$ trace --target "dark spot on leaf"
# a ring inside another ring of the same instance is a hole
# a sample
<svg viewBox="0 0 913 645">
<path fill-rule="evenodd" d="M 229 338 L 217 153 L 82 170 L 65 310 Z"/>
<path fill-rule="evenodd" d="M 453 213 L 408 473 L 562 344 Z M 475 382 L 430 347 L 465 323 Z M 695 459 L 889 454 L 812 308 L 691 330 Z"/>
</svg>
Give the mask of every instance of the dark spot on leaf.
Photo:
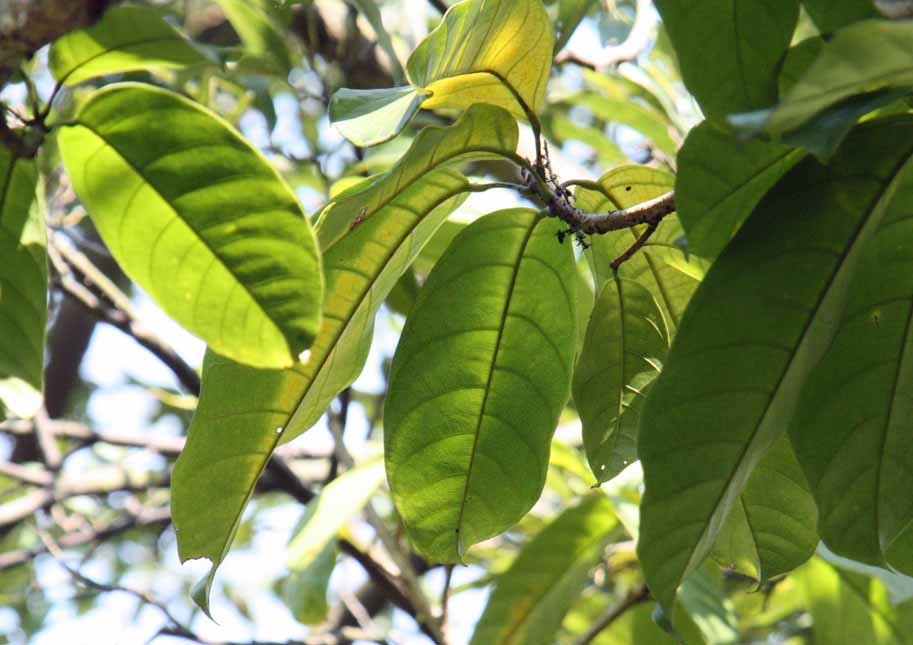
<svg viewBox="0 0 913 645">
<path fill-rule="evenodd" d="M 632 189 L 632 187 L 630 186 L 628 186 L 624 189 L 627 191 L 631 191 Z"/>
</svg>

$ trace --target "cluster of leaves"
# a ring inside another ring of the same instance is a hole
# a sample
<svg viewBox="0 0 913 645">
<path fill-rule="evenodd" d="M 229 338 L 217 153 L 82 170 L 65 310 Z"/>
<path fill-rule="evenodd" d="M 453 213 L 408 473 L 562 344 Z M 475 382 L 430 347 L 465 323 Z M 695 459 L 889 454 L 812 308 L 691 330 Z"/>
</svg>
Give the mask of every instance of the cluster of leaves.
<svg viewBox="0 0 913 645">
<path fill-rule="evenodd" d="M 583 633 L 611 598 L 627 597 L 631 607 L 592 642 L 651 642 L 667 638 L 654 622 L 690 642 L 732 642 L 808 610 L 819 642 L 902 642 L 913 619 L 913 606 L 889 602 L 883 582 L 835 567 L 814 553 L 819 543 L 853 562 L 913 576 L 913 462 L 908 456 L 913 414 L 913 257 L 913 122 L 908 95 L 913 81 L 913 23 L 884 19 L 867 0 L 751 2 L 656 0 L 665 30 L 636 74 L 584 72 L 575 92 L 547 98 L 554 56 L 594 3 L 557 2 L 561 38 L 542 0 L 464 0 L 454 5 L 407 59 L 399 88 L 337 91 L 328 105 L 331 122 L 359 149 L 419 131 L 387 169 L 337 184 L 312 223 L 282 175 L 225 119 L 175 89 L 145 82 L 113 82 L 79 95 L 71 114 L 53 113 L 50 122 L 66 173 L 108 249 L 127 275 L 180 324 L 207 343 L 200 397 L 172 482 L 172 513 L 181 559 L 208 558 L 213 567 L 194 595 L 206 612 L 215 573 L 232 544 L 255 486 L 276 448 L 310 430 L 359 375 L 369 355 L 376 313 L 420 273 L 422 286 L 409 300 L 383 406 L 383 450 L 387 485 L 410 544 L 428 563 L 472 563 L 486 547 L 470 548 L 528 521 L 550 475 L 570 478 L 561 513 L 526 544 L 498 579 L 473 643 L 546 643 Z M 12 147 L 0 148 L 3 316 L 0 320 L 0 399 L 12 415 L 28 417 L 40 407 L 47 292 L 44 220 L 34 159 Z M 195 46 L 150 7 L 114 7 L 93 27 L 61 37 L 50 49 L 49 66 L 60 89 L 136 71 L 209 76 L 226 69 L 220 53 Z M 299 605 L 323 597 L 335 561 L 334 538 L 383 484 L 379 461 L 347 470 L 310 504 L 289 547 L 288 595 Z M 267 3 L 220 2 L 246 46 L 232 70 L 286 74 L 293 63 Z M 592 237 L 576 256 L 547 194 L 578 214 L 616 214 L 673 191 L 678 211 L 659 222 Z M 597 165 L 610 168 L 596 181 L 570 176 L 559 186 L 545 154 L 544 139 L 586 142 Z M 530 204 L 489 213 L 466 225 L 447 220 L 471 194 L 507 186 Z M 563 415 L 579 415 L 586 461 L 553 437 Z M 611 138 L 609 123 L 637 130 L 642 165 L 623 165 L 622 137 Z M 705 119 L 695 126 L 675 87 L 675 64 Z M 397 53 L 376 12 L 359 4 L 393 61 Z M 617 476 L 636 460 L 643 465 L 643 491 Z M 746 581 L 763 586 L 774 603 L 742 593 Z M 521 131 L 533 134 L 531 160 L 518 153 Z M 839 632 L 830 621 L 838 613 L 860 633 Z M 645 239 L 647 243 L 613 270 L 613 262 Z M 299 615 L 320 620 L 326 609 Z M 884 572 L 894 586 L 907 579 Z"/>
</svg>

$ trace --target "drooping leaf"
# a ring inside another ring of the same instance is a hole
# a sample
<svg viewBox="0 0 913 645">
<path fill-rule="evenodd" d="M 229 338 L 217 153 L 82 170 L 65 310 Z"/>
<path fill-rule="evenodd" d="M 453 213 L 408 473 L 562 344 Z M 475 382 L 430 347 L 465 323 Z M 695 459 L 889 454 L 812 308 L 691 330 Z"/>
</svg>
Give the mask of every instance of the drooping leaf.
<svg viewBox="0 0 913 645">
<path fill-rule="evenodd" d="M 804 593 L 806 603 L 813 620 L 812 626 L 815 642 L 836 645 L 853 645 L 861 643 L 876 645 L 902 645 L 910 642 L 909 633 L 901 629 L 895 611 L 890 605 L 883 585 L 876 579 L 847 571 L 830 565 L 820 558 L 815 557 L 796 573 Z"/>
<path fill-rule="evenodd" d="M 333 540 L 354 514 L 361 510 L 374 494 L 384 479 L 383 461 L 376 459 L 346 472 L 328 484 L 315 499 L 309 503 L 305 512 L 298 524 L 288 545 L 287 559 L 288 567 L 297 571 L 310 566 Z"/>
<path fill-rule="evenodd" d="M 574 400 L 583 425 L 583 441 L 590 467 L 600 483 L 612 478 L 636 458 L 636 435 L 629 432 L 636 429 L 636 417 L 640 407 L 633 401 L 644 396 L 643 389 L 655 378 L 669 345 L 668 334 L 662 312 L 651 293 L 639 283 L 629 279 L 616 277 L 607 281 L 598 297 L 587 328 L 586 339 L 575 369 L 573 381 Z"/>
<path fill-rule="evenodd" d="M 660 376 L 653 387 L 642 416 L 639 455 L 644 468 L 646 491 L 641 508 L 640 558 L 650 587 L 663 605 L 672 606 L 677 586 L 708 554 L 730 509 L 735 504 L 754 468 L 788 424 L 794 412 L 801 386 L 813 364 L 823 355 L 836 328 L 857 257 L 880 222 L 897 186 L 896 175 L 913 153 L 913 118 L 872 121 L 853 132 L 828 168 L 809 158 L 799 164 L 767 195 L 714 264 L 692 300 Z"/>
<path fill-rule="evenodd" d="M 403 78 L 403 70 L 388 32 L 384 26 L 381 14 L 376 0 L 347 0 L 356 7 L 369 23 L 375 34 L 378 43 L 386 55 L 392 67 L 394 82 L 401 82 Z"/>
<path fill-rule="evenodd" d="M 353 90 L 343 88 L 334 93 L 329 106 L 330 120 L 343 136 L 356 145 L 367 147 L 381 143 L 394 137 L 403 129 L 420 107 L 425 97 L 410 86 L 370 90 Z"/>
<path fill-rule="evenodd" d="M 680 635 L 687 635 L 693 627 L 697 629 L 704 643 L 723 645 L 729 645 L 738 642 L 740 636 L 734 608 L 731 601 L 724 592 L 722 580 L 718 568 L 710 564 L 706 564 L 688 577 L 681 587 L 681 601 L 673 613 L 673 625 Z"/>
<path fill-rule="evenodd" d="M 716 258 L 767 191 L 804 156 L 804 152 L 776 143 L 757 140 L 742 140 L 709 120 L 691 130 L 678 156 L 678 173 L 676 177 L 676 205 L 679 217 L 687 235 L 689 249 L 705 258 Z"/>
<path fill-rule="evenodd" d="M 780 134 L 794 130 L 816 114 L 854 95 L 889 88 L 908 88 L 913 85 L 913 23 L 901 21 L 869 20 L 853 24 L 839 31 L 822 49 L 818 57 L 801 78 L 783 98 L 771 115 L 767 127 L 771 133 Z"/>
<path fill-rule="evenodd" d="M 182 560 L 206 556 L 217 566 L 225 555 L 238 521 L 271 452 L 279 442 L 289 440 L 312 427 L 336 395 L 355 380 L 364 365 L 372 336 L 374 315 L 393 286 L 471 186 L 459 172 L 445 165 L 462 155 L 480 154 L 480 150 L 512 152 L 517 144 L 517 127 L 506 112 L 490 106 L 475 106 L 450 128 L 426 128 L 397 166 L 338 198 L 325 214 L 321 226 L 334 231 L 325 237 L 323 262 L 327 284 L 323 322 L 307 361 L 290 370 L 255 370 L 210 352 L 204 358 L 202 391 L 186 445 L 175 466 L 172 484 L 172 510 L 176 527 L 194 527 L 178 531 L 178 545 Z M 204 509 L 210 519 L 204 523 L 196 520 Z"/>
<path fill-rule="evenodd" d="M 54 41 L 48 56 L 48 65 L 55 79 L 67 85 L 74 85 L 102 75 L 166 68 L 181 68 L 208 62 L 207 58 L 182 35 L 162 18 L 160 12 L 148 7 L 127 5 L 111 7 L 97 24 L 84 29 L 71 32 Z"/>
<path fill-rule="evenodd" d="M 913 258 L 913 220 L 909 204 L 913 191 L 913 170 L 908 169 L 897 177 L 896 196 L 888 208 L 881 225 L 865 251 L 850 291 L 847 307 L 830 350 L 812 372 L 790 431 L 800 462 L 806 471 L 821 512 L 820 533 L 827 546 L 839 555 L 881 566 L 887 562 L 907 574 L 913 573 L 913 530 L 913 507 L 908 494 L 913 481 L 913 465 L 907 447 L 913 435 L 913 276 L 908 269 Z"/>
<path fill-rule="evenodd" d="M 545 480 L 550 440 L 569 392 L 576 337 L 575 302 L 575 267 L 570 245 L 560 245 L 554 237 L 559 225 L 528 209 L 512 209 L 481 218 L 461 232 L 429 276 L 403 332 L 392 364 L 384 415 L 387 474 L 394 500 L 416 551 L 435 561 L 456 562 L 471 545 L 504 531 L 523 516 L 537 500 Z"/>
<path fill-rule="evenodd" d="M 754 470 L 742 494 L 725 521 L 712 553 L 713 558 L 721 564 L 764 583 L 770 579 L 789 572 L 805 562 L 814 554 L 818 541 L 816 530 L 817 507 L 787 435 L 782 435 Z"/>
<path fill-rule="evenodd" d="M 430 94 L 421 107 L 428 109 L 464 109 L 476 103 L 494 104 L 507 110 L 517 118 L 525 119 L 529 116 L 520 101 L 533 113 L 537 112 L 544 97 L 553 54 L 554 36 L 552 26 L 541 0 L 465 0 L 451 6 L 441 22 L 414 51 L 407 62 L 407 72 L 410 82 L 417 88 Z"/>
<path fill-rule="evenodd" d="M 799 16 L 799 0 L 778 0 L 774 2 L 762 2 L 755 0 L 695 0 L 688 2 L 673 0 L 657 0 L 656 4 L 679 59 L 684 82 L 707 116 L 715 118 L 731 113 L 752 111 L 773 105 L 777 97 L 776 71 L 788 47 Z"/>
<path fill-rule="evenodd" d="M 520 552 L 507 571 L 498 577 L 493 591 L 471 639 L 471 645 L 549 645 L 556 642 L 555 636 L 565 615 L 577 598 L 591 571 L 599 561 L 612 536 L 611 531 L 617 524 L 610 501 L 600 491 L 585 496 L 581 503 L 566 510 L 534 537 Z"/>
<path fill-rule="evenodd" d="M 670 327 L 675 328 L 699 280 L 699 268 L 695 266 L 679 243 L 682 236 L 682 229 L 675 214 L 664 219 L 645 247 L 620 266 L 619 276 L 640 282 L 652 293 L 660 305 Z M 629 207 L 659 196 L 672 190 L 675 177 L 662 171 L 642 166 L 627 166 L 610 170 L 596 183 L 577 187 L 575 205 L 585 211 L 594 213 Z M 598 290 L 612 277 L 610 263 L 628 249 L 636 240 L 641 232 L 640 227 L 605 235 L 593 236 L 590 241 L 591 246 L 586 252 Z"/>
<path fill-rule="evenodd" d="M 558 14 L 555 21 L 556 40 L 554 46 L 554 53 L 556 54 L 562 50 L 586 15 L 596 4 L 598 0 L 559 0 L 558 5 Z"/>
<path fill-rule="evenodd" d="M 302 568 L 293 568 L 282 583 L 282 597 L 285 604 L 291 611 L 297 621 L 308 626 L 325 622 L 329 610 L 327 595 L 330 577 L 335 567 L 337 548 L 335 543 L 329 542 L 315 559 Z"/>
<path fill-rule="evenodd" d="M 804 75 L 818 57 L 826 42 L 822 36 L 816 36 L 805 39 L 793 46 L 788 50 L 780 71 L 778 82 L 779 86 L 779 94 L 784 97 Z"/>
<path fill-rule="evenodd" d="M 255 148 L 219 117 L 172 92 L 147 85 L 128 83 L 108 86 L 94 94 L 79 110 L 76 124 L 62 129 L 58 135 L 62 157 L 74 186 L 109 249 L 124 271 L 150 294 L 165 311 L 219 353 L 256 367 L 288 367 L 311 344 L 319 326 L 323 282 L 315 237 L 294 194 Z"/>
<path fill-rule="evenodd" d="M 47 277 L 46 237 L 42 211 L 36 199 L 38 174 L 34 160 L 18 158 L 5 146 L 0 143 L 0 255 L 4 259 L 0 263 L 0 413 L 7 412 L 20 417 L 32 417 L 41 405 L 43 383 L 45 330 L 47 318 Z"/>
<path fill-rule="evenodd" d="M 272 0 L 216 0 L 242 41 L 245 52 L 256 66 L 284 75 L 295 65 L 285 34 L 285 14 Z"/>
<path fill-rule="evenodd" d="M 612 122 L 624 124 L 636 130 L 646 137 L 657 149 L 671 158 L 675 157 L 678 143 L 672 135 L 673 130 L 672 125 L 667 116 L 652 106 L 633 101 L 628 98 L 609 98 L 590 92 L 578 96 L 573 99 L 574 104 L 589 108 L 596 117 L 608 123 Z"/>
<path fill-rule="evenodd" d="M 805 9 L 815 24 L 822 33 L 828 34 L 853 23 L 867 19 L 880 17 L 873 5 L 871 0 L 802 0 Z"/>
</svg>

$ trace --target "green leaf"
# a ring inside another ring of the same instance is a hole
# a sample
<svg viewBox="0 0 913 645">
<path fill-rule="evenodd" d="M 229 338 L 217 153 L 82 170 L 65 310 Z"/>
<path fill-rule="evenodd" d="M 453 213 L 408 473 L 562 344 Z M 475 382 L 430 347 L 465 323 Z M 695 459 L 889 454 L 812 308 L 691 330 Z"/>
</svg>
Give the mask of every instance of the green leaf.
<svg viewBox="0 0 913 645">
<path fill-rule="evenodd" d="M 373 460 L 346 472 L 329 483 L 314 500 L 309 503 L 305 512 L 294 532 L 288 546 L 287 563 L 290 569 L 301 570 L 312 565 L 324 550 L 327 545 L 332 543 L 340 531 L 351 518 L 364 507 L 373 496 L 384 479 L 384 468 L 381 459 Z"/>
<path fill-rule="evenodd" d="M 50 49 L 48 63 L 51 72 L 57 81 L 69 86 L 100 76 L 136 71 L 166 68 L 181 68 L 209 62 L 207 58 L 198 50 L 183 35 L 162 19 L 160 12 L 147 7 L 126 5 L 109 8 L 98 23 L 88 28 L 68 33 L 56 40 Z"/>
<path fill-rule="evenodd" d="M 329 608 L 327 598 L 329 579 L 335 567 L 337 550 L 335 543 L 329 542 L 312 562 L 305 567 L 292 570 L 282 583 L 281 589 L 283 601 L 292 612 L 296 620 L 305 625 L 315 625 L 326 621 Z"/>
<path fill-rule="evenodd" d="M 554 47 L 555 54 L 561 51 L 567 43 L 574 32 L 587 14 L 596 4 L 598 0 L 558 0 L 558 13 L 555 23 L 556 41 Z"/>
<path fill-rule="evenodd" d="M 36 197 L 38 190 L 38 173 L 34 160 L 15 157 L 7 147 L 0 143 L 0 257 L 4 258 L 0 264 L 0 412 L 21 417 L 30 417 L 36 413 L 42 402 L 45 330 L 47 319 L 47 283 L 46 236 L 42 209 Z"/>
<path fill-rule="evenodd" d="M 410 86 L 370 90 L 355 90 L 343 88 L 334 93 L 329 106 L 329 116 L 331 122 L 343 136 L 356 145 L 367 147 L 381 143 L 394 137 L 404 128 L 419 109 L 425 97 Z"/>
<path fill-rule="evenodd" d="M 681 324 L 661 376 L 653 387 L 642 416 L 639 450 L 647 488 L 641 508 L 640 558 L 651 590 L 663 606 L 672 606 L 677 586 L 708 554 L 730 509 L 736 502 L 754 468 L 789 423 L 808 372 L 825 351 L 834 332 L 858 255 L 879 224 L 897 187 L 896 175 L 913 153 L 913 118 L 873 121 L 855 130 L 828 168 L 809 157 L 798 165 L 768 194 L 713 265 L 695 295 Z"/>
<path fill-rule="evenodd" d="M 731 600 L 724 594 L 723 583 L 718 568 L 708 564 L 691 574 L 681 587 L 681 602 L 673 613 L 673 626 L 685 636 L 695 627 L 701 635 L 704 643 L 710 644 L 729 645 L 739 642 L 739 633 L 737 619 Z"/>
<path fill-rule="evenodd" d="M 767 128 L 770 133 L 782 134 L 797 128 L 817 113 L 854 95 L 887 88 L 909 88 L 913 83 L 913 23 L 905 21 L 897 22 L 870 20 L 854 24 L 840 31 L 824 47 L 816 60 L 801 78 L 783 98 L 770 117 Z"/>
<path fill-rule="evenodd" d="M 804 75 L 820 54 L 826 42 L 821 36 L 815 36 L 803 40 L 789 49 L 780 70 L 779 81 L 779 92 L 781 96 L 786 95 Z"/>
<path fill-rule="evenodd" d="M 887 559 L 893 567 L 908 574 L 913 573 L 911 553 L 913 510 L 908 494 L 913 481 L 913 460 L 908 452 L 913 404 L 913 277 L 909 270 L 913 256 L 913 223 L 909 206 L 913 190 L 913 172 L 909 168 L 897 178 L 897 195 L 888 207 L 880 228 L 865 250 L 850 291 L 847 307 L 830 350 L 811 373 L 790 431 L 800 461 L 807 474 L 821 512 L 820 534 L 827 546 L 837 554 L 884 567 Z"/>
<path fill-rule="evenodd" d="M 466 0 L 451 6 L 440 23 L 414 51 L 407 62 L 407 74 L 412 85 L 430 95 L 421 106 L 426 109 L 464 109 L 476 103 L 488 103 L 504 108 L 517 118 L 528 119 L 527 109 L 534 113 L 538 111 L 544 98 L 553 55 L 554 37 L 552 26 L 541 0 Z"/>
<path fill-rule="evenodd" d="M 855 645 L 862 643 L 877 645 L 896 645 L 910 642 L 908 635 L 899 626 L 895 610 L 890 606 L 884 586 L 878 580 L 837 568 L 816 557 L 804 566 L 796 575 L 804 592 L 806 603 L 813 620 L 812 628 L 815 642 L 831 645 Z"/>
<path fill-rule="evenodd" d="M 247 54 L 251 55 L 257 65 L 285 76 L 295 64 L 285 36 L 287 30 L 283 14 L 271 0 L 216 0 L 240 38 Z"/>
<path fill-rule="evenodd" d="M 511 153 L 517 145 L 517 125 L 506 112 L 490 106 L 475 106 L 449 128 L 426 128 L 397 166 L 339 198 L 327 210 L 321 225 L 332 231 L 325 238 L 323 262 L 327 284 L 323 323 L 306 362 L 288 370 L 255 370 L 208 351 L 203 364 L 203 387 L 186 446 L 175 466 L 172 484 L 172 509 L 181 560 L 208 556 L 217 567 L 226 553 L 239 518 L 272 451 L 280 441 L 288 441 L 309 429 L 320 417 L 337 393 L 353 382 L 364 365 L 372 336 L 374 315 L 393 286 L 471 186 L 462 175 L 445 164 L 478 149 Z M 196 518 L 205 510 L 209 519 L 202 523 Z M 360 223 L 351 226 L 363 212 Z"/>
<path fill-rule="evenodd" d="M 669 157 L 674 159 L 678 146 L 677 141 L 671 136 L 672 128 L 670 121 L 664 114 L 652 106 L 634 102 L 629 98 L 608 98 L 596 93 L 588 92 L 573 98 L 573 104 L 589 108 L 595 116 L 607 123 L 623 123 L 643 134 L 658 149 Z"/>
<path fill-rule="evenodd" d="M 804 152 L 777 143 L 758 140 L 743 140 L 710 121 L 706 121 L 691 130 L 678 156 L 678 173 L 676 177 L 676 205 L 679 217 L 687 234 L 689 249 L 705 258 L 716 258 L 768 190 L 804 156 Z"/>
<path fill-rule="evenodd" d="M 401 82 L 403 75 L 403 71 L 389 34 L 383 24 L 381 13 L 378 7 L 376 0 L 348 0 L 363 15 L 370 25 L 374 32 L 378 43 L 385 53 L 393 69 L 394 82 Z"/>
<path fill-rule="evenodd" d="M 406 323 L 392 364 L 384 415 L 387 474 L 394 500 L 416 551 L 435 561 L 452 562 L 462 559 L 469 546 L 502 532 L 521 518 L 537 500 L 545 481 L 550 441 L 568 394 L 576 339 L 575 298 L 576 270 L 570 245 L 560 245 L 555 238 L 559 224 L 528 209 L 512 209 L 478 219 L 458 236 L 430 274 Z"/>
<path fill-rule="evenodd" d="M 556 642 L 555 636 L 565 615 L 576 600 L 592 570 L 601 559 L 605 548 L 613 536 L 611 531 L 617 524 L 610 501 L 600 492 L 588 494 L 577 506 L 567 509 L 524 546 L 508 570 L 499 576 L 484 612 L 475 629 L 470 645 L 549 645 Z"/>
<path fill-rule="evenodd" d="M 802 0 L 805 9 L 815 24 L 822 33 L 829 34 L 852 23 L 871 18 L 875 18 L 879 16 L 872 4 L 872 0 Z"/>
<path fill-rule="evenodd" d="M 675 328 L 700 278 L 700 272 L 679 244 L 683 231 L 675 214 L 666 217 L 646 245 L 619 268 L 619 276 L 640 282 L 652 293 L 659 303 L 670 328 Z M 610 170 L 595 183 L 582 185 L 576 191 L 576 206 L 587 212 L 601 212 L 633 206 L 671 191 L 675 177 L 662 171 L 642 166 L 627 166 Z M 638 228 L 606 235 L 593 236 L 591 246 L 586 252 L 598 290 L 612 277 L 610 263 L 628 249 L 636 240 L 642 231 Z"/>
<path fill-rule="evenodd" d="M 598 297 L 587 328 L 586 339 L 575 369 L 573 381 L 574 400 L 583 425 L 583 441 L 590 467 L 600 483 L 612 478 L 636 459 L 636 441 L 637 419 L 640 405 L 634 406 L 634 400 L 644 396 L 643 390 L 655 377 L 668 349 L 669 339 L 662 312 L 651 293 L 639 283 L 629 279 L 616 277 L 607 281 Z"/>
<path fill-rule="evenodd" d="M 720 564 L 753 578 L 762 583 L 793 570 L 806 561 L 814 554 L 818 541 L 816 530 L 817 509 L 807 482 L 787 436 L 781 435 L 753 472 L 739 500 L 733 507 L 722 528 L 711 556 Z"/>
<path fill-rule="evenodd" d="M 698 101 L 705 114 L 714 118 L 737 112 L 745 112 L 771 106 L 777 99 L 777 69 L 788 47 L 799 16 L 799 0 L 778 0 L 774 2 L 761 2 L 754 0 L 693 0 L 687 3 L 676 0 L 657 0 L 656 4 L 678 56 L 685 85 Z"/>
<path fill-rule="evenodd" d="M 60 130 L 61 155 L 74 186 L 108 248 L 126 273 L 148 292 L 167 313 L 193 333 L 204 339 L 213 351 L 257 367 L 291 367 L 300 353 L 309 347 L 319 328 L 322 291 L 320 260 L 314 235 L 294 194 L 255 148 L 219 117 L 172 92 L 147 85 L 129 83 L 108 86 L 94 94 L 78 111 L 77 124 Z"/>
</svg>

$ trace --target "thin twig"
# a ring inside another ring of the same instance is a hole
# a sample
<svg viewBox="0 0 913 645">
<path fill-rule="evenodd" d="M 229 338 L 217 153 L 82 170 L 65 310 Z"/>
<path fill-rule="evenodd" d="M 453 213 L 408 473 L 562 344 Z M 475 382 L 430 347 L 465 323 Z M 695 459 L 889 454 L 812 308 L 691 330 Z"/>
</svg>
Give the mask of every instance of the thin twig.
<svg viewBox="0 0 913 645">
<path fill-rule="evenodd" d="M 628 610 L 637 605 L 650 599 L 650 593 L 646 585 L 641 585 L 630 590 L 623 600 L 617 605 L 609 608 L 590 628 L 587 632 L 574 642 L 574 645 L 588 645 L 604 630 Z"/>
<path fill-rule="evenodd" d="M 656 230 L 660 222 L 655 221 L 647 223 L 647 227 L 632 245 L 626 251 L 616 258 L 610 264 L 613 272 L 617 272 L 621 264 L 631 258 L 648 240 Z"/>
<path fill-rule="evenodd" d="M 447 564 L 445 570 L 445 575 L 444 584 L 441 596 L 441 615 L 440 619 L 442 631 L 445 628 L 447 620 L 448 603 L 450 595 L 452 576 L 455 566 L 454 564 Z"/>
</svg>

